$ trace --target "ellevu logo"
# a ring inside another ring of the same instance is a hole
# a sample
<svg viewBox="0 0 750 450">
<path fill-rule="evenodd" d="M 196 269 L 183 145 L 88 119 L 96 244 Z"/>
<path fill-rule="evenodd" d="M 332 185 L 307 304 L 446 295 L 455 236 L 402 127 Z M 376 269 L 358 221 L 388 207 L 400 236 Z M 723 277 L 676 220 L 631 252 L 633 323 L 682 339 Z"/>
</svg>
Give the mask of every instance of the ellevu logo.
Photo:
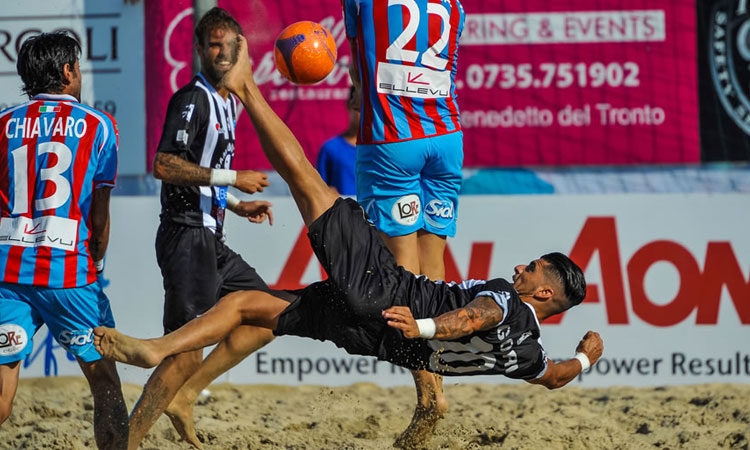
<svg viewBox="0 0 750 450">
<path fill-rule="evenodd" d="M 748 98 L 750 93 L 750 17 L 747 0 L 726 0 L 718 2 L 712 9 L 710 29 L 708 42 L 710 73 L 718 96 L 727 114 L 746 134 L 750 135 L 750 102 Z"/>
</svg>

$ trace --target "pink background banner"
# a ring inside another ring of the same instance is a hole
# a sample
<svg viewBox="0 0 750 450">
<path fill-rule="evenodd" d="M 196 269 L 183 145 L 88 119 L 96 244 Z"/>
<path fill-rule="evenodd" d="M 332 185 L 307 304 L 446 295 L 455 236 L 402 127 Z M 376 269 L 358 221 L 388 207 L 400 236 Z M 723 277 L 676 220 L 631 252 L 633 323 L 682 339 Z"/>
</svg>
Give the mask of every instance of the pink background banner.
<svg viewBox="0 0 750 450">
<path fill-rule="evenodd" d="M 700 161 L 696 64 L 696 23 L 694 2 L 678 0 L 634 0 L 502 1 L 482 2 L 465 0 L 467 19 L 461 45 L 457 83 L 465 137 L 465 167 L 696 163 Z M 248 37 L 257 80 L 271 105 L 297 135 L 312 162 L 322 142 L 345 129 L 349 57 L 339 0 L 260 1 L 219 0 L 218 4 L 236 16 Z M 160 133 L 169 96 L 192 77 L 192 2 L 190 0 L 146 2 L 146 68 L 149 171 Z M 286 25 L 301 20 L 319 21 L 331 30 L 340 48 L 337 66 L 327 79 L 314 86 L 296 86 L 283 79 L 273 66 L 273 41 Z M 270 169 L 246 115 L 239 117 L 236 168 Z"/>
</svg>

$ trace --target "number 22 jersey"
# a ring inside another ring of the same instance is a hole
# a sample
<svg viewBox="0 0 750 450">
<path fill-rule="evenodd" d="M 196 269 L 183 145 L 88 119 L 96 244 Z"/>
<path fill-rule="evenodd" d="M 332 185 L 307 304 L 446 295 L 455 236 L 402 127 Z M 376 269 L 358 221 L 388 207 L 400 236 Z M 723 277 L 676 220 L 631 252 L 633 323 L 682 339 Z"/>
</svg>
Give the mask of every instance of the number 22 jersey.
<svg viewBox="0 0 750 450">
<path fill-rule="evenodd" d="M 370 144 L 395 142 L 451 133 L 461 129 L 455 89 L 459 40 L 464 27 L 465 13 L 459 0 L 342 0 L 347 38 L 356 40 L 356 52 L 363 97 L 359 144 Z"/>
</svg>

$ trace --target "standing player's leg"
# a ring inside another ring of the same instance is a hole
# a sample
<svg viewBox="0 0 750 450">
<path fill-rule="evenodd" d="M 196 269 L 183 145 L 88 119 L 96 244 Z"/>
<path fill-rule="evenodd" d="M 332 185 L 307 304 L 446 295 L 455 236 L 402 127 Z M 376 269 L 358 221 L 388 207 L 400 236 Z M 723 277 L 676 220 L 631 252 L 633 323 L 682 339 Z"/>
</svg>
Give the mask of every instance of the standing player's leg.
<svg viewBox="0 0 750 450">
<path fill-rule="evenodd" d="M 180 435 L 184 440 L 199 449 L 203 447 L 197 436 L 194 420 L 194 406 L 201 392 L 209 386 L 219 376 L 235 366 L 251 354 L 271 342 L 274 338 L 273 332 L 268 329 L 246 325 L 242 325 L 236 328 L 225 338 L 218 345 L 204 360 L 199 368 L 180 389 L 167 408 L 165 412 Z"/>
<path fill-rule="evenodd" d="M 218 271 L 206 268 L 206 262 L 218 260 L 217 248 L 220 243 L 213 232 L 205 228 L 185 227 L 165 221 L 160 224 L 157 234 L 155 245 L 157 261 L 161 271 L 164 289 L 164 301 L 163 324 L 165 333 L 175 330 L 216 303 L 217 292 L 216 287 L 220 282 Z M 137 449 L 150 430 L 161 416 L 179 390 L 192 374 L 197 371 L 203 360 L 203 349 L 194 349 L 194 351 L 182 353 L 163 360 L 150 375 L 130 415 L 129 449 Z"/>
<path fill-rule="evenodd" d="M 428 249 L 422 249 L 424 220 L 426 204 L 423 193 L 422 174 L 429 157 L 426 140 L 378 145 L 359 145 L 357 155 L 357 196 L 365 207 L 371 220 L 380 231 L 384 242 L 395 258 L 398 264 L 413 273 L 426 275 L 432 279 L 444 279 L 443 265 L 427 264 L 423 267 L 421 258 L 438 254 L 442 263 L 443 240 Z M 408 427 L 397 439 L 394 445 L 398 447 L 411 448 L 417 443 L 426 441 L 447 409 L 447 403 L 443 395 L 440 379 L 428 371 L 411 371 L 415 384 L 417 399 L 414 414 Z"/>
<path fill-rule="evenodd" d="M 182 438 L 198 449 L 203 445 L 197 437 L 193 417 L 193 406 L 199 394 L 216 378 L 240 362 L 251 353 L 261 348 L 274 339 L 272 330 L 247 325 L 235 328 L 216 346 L 202 362 L 200 366 L 180 389 L 170 403 L 165 412 Z M 220 291 L 222 295 L 238 291 L 268 290 L 268 286 L 256 271 L 239 255 L 222 242 L 215 242 L 217 267 L 221 284 Z"/>
<path fill-rule="evenodd" d="M 394 443 L 395 447 L 404 449 L 413 448 L 426 441 L 433 434 L 439 420 L 443 418 L 447 412 L 449 407 L 443 391 L 442 377 L 427 371 L 411 371 L 415 385 L 417 400 L 413 416 L 407 428 L 398 437 Z M 419 261 L 419 272 L 434 280 L 445 280 L 445 269 L 443 257 L 447 239 L 443 236 L 434 235 L 421 229 L 417 234 Z"/>
<path fill-rule="evenodd" d="M 181 353 L 161 360 L 156 368 L 149 377 L 130 415 L 129 450 L 137 450 L 145 437 L 167 407 L 178 391 L 187 380 L 200 366 L 203 354 L 202 349 Z M 143 364 L 135 365 L 153 367 L 153 365 Z M 102 353 L 111 359 L 111 354 Z"/>
<path fill-rule="evenodd" d="M 445 280 L 444 254 L 448 237 L 455 236 L 457 212 L 462 175 L 463 150 L 462 133 L 459 132 L 422 140 L 425 145 L 425 164 L 421 171 L 420 183 L 422 204 L 423 226 L 417 233 L 419 261 L 419 272 L 434 280 Z M 399 436 L 394 445 L 404 448 L 411 448 L 427 440 L 433 433 L 440 419 L 447 413 L 448 404 L 443 391 L 442 377 L 425 371 L 413 371 L 417 394 L 417 403 L 413 418 L 406 430 Z"/>
<path fill-rule="evenodd" d="M 98 449 L 125 450 L 128 445 L 128 414 L 122 391 L 120 379 L 114 361 L 108 360 L 98 353 L 89 339 L 69 339 L 66 343 L 57 339 L 59 345 L 76 357 L 81 370 L 88 382 L 93 399 L 94 407 L 93 424 L 95 441 Z M 34 289 L 30 302 L 34 305 L 34 311 L 48 327 L 51 335 L 56 337 L 65 335 L 82 336 L 83 330 L 90 330 L 100 325 L 111 326 L 115 324 L 109 300 L 105 294 L 100 283 L 96 282 L 81 287 L 60 289 L 44 288 Z"/>
<path fill-rule="evenodd" d="M 13 403 L 17 391 L 20 369 L 20 361 L 16 361 L 10 363 L 0 364 L 0 426 L 8 419 L 12 411 Z"/>
<path fill-rule="evenodd" d="M 307 158 L 300 144 L 291 131 L 272 109 L 262 95 L 253 78 L 252 65 L 249 58 L 246 39 L 239 35 L 239 53 L 237 63 L 223 76 L 223 84 L 241 100 L 253 124 L 262 147 L 269 161 L 274 168 L 287 183 L 305 224 L 309 225 L 332 206 L 339 197 L 333 193 Z"/>
<path fill-rule="evenodd" d="M 125 450 L 128 446 L 128 414 L 122 392 L 121 382 L 117 372 L 115 362 L 107 359 L 100 359 L 96 361 L 90 362 L 78 361 L 82 371 L 89 384 L 94 404 L 93 426 L 95 439 L 98 449 Z"/>
<path fill-rule="evenodd" d="M 0 355 L 0 426 L 8 419 L 13 409 L 13 403 L 17 392 L 21 363 L 27 355 L 31 353 L 33 345 L 32 337 L 42 324 L 42 319 L 35 313 L 27 302 L 22 300 L 19 290 L 20 286 L 7 283 L 0 283 L 0 323 L 3 327 L 5 340 L 3 351 Z"/>
<path fill-rule="evenodd" d="M 419 261 L 421 273 L 434 280 L 445 280 L 445 267 L 444 256 L 447 243 L 447 236 L 434 234 L 421 229 L 417 234 Z"/>
</svg>

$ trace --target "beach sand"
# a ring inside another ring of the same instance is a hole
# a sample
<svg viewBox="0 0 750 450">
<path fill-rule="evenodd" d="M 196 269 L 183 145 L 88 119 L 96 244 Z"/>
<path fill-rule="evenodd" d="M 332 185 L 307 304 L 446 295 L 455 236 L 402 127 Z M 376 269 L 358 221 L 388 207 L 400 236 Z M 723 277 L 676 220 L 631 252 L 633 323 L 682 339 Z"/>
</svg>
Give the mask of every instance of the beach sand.
<svg viewBox="0 0 750 450">
<path fill-rule="evenodd" d="M 425 448 L 434 449 L 511 449 L 515 450 L 628 449 L 697 449 L 750 449 L 750 384 L 720 384 L 648 388 L 585 388 L 570 386 L 554 391 L 526 384 L 460 384 L 445 387 L 451 409 Z M 213 384 L 210 388 L 211 395 L 195 408 L 197 431 L 207 450 L 258 449 L 388 449 L 410 420 L 415 399 L 414 387 L 382 388 L 372 384 L 360 384 L 344 387 Z M 95 448 L 92 427 L 93 404 L 85 379 L 77 377 L 21 379 L 12 416 L 0 429 L 0 449 L 35 449 L 78 450 Z M 163 415 L 140 448 L 151 450 L 172 450 L 193 448 L 179 440 L 168 419 Z M 132 408 L 141 391 L 140 385 L 125 384 L 124 389 L 128 409 Z"/>
</svg>

